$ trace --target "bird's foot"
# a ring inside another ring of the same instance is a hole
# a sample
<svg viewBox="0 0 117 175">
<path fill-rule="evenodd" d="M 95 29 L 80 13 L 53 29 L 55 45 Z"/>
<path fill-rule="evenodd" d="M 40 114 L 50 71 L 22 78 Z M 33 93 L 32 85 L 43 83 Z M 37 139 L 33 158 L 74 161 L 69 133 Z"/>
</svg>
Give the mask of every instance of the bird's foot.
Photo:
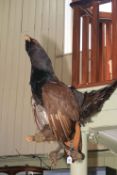
<svg viewBox="0 0 117 175">
<path fill-rule="evenodd" d="M 37 138 L 37 142 L 44 142 L 46 139 L 43 133 L 41 132 L 39 132 Z M 36 142 L 36 138 L 35 136 L 35 140 Z"/>
<path fill-rule="evenodd" d="M 25 140 L 28 142 L 33 142 L 34 141 L 34 137 L 31 135 L 27 136 L 26 135 Z"/>
<path fill-rule="evenodd" d="M 49 155 L 49 159 L 51 163 L 51 168 L 56 166 L 57 165 L 57 161 L 63 157 L 63 154 L 59 154 L 59 152 L 57 151 L 52 151 Z"/>
<path fill-rule="evenodd" d="M 84 160 L 85 156 L 82 152 L 79 152 L 75 150 L 71 151 L 71 156 L 73 160 L 74 163 L 76 161 L 80 161 Z"/>
<path fill-rule="evenodd" d="M 82 152 L 78 152 L 78 151 L 73 149 L 69 151 L 68 149 L 65 149 L 67 156 L 71 156 L 72 158 L 72 162 L 79 161 L 80 161 L 84 160 L 85 156 Z"/>
<path fill-rule="evenodd" d="M 29 142 L 44 142 L 46 138 L 45 137 L 42 132 L 40 132 L 34 135 L 30 135 L 25 138 L 26 141 Z"/>
<path fill-rule="evenodd" d="M 57 160 L 59 159 L 58 156 L 58 152 L 54 151 L 52 151 L 49 155 L 49 159 L 51 163 L 51 168 L 56 166 L 57 164 Z"/>
</svg>

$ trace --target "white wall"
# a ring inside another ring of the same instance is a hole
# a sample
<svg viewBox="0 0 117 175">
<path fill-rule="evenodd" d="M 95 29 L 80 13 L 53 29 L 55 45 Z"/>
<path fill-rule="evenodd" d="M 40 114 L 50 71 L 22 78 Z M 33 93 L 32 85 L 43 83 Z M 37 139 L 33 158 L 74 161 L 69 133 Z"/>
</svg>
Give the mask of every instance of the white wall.
<svg viewBox="0 0 117 175">
<path fill-rule="evenodd" d="M 56 72 L 58 77 L 62 79 L 63 71 L 64 71 L 63 66 L 66 66 L 66 59 L 67 58 L 63 59 L 63 53 L 64 19 L 64 0 L 4 0 L 0 0 L 0 155 L 7 155 L 18 154 L 18 152 L 22 154 L 47 152 L 51 149 L 52 145 L 47 148 L 47 145 L 43 144 L 30 144 L 25 141 L 25 137 L 36 132 L 36 128 L 34 123 L 30 101 L 31 95 L 29 83 L 30 73 L 30 64 L 29 59 L 25 51 L 24 44 L 24 34 L 28 34 L 35 38 L 39 40 L 48 53 L 51 59 Z M 66 67 L 66 74 L 68 72 Z"/>
</svg>

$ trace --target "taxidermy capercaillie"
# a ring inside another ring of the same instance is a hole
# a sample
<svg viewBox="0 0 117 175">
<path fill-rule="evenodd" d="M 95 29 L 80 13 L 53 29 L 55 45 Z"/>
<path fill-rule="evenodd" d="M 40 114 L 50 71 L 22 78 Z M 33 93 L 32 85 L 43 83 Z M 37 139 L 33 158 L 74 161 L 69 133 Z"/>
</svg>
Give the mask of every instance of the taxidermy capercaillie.
<svg viewBox="0 0 117 175">
<path fill-rule="evenodd" d="M 117 87 L 117 80 L 112 83 L 112 84 L 105 87 L 101 89 L 95 91 L 87 92 L 83 93 L 77 90 L 73 87 L 69 87 L 58 78 L 55 74 L 51 61 L 49 57 L 43 48 L 38 41 L 27 35 L 26 34 L 25 41 L 25 47 L 26 51 L 29 56 L 31 64 L 31 69 L 30 82 L 32 94 L 32 106 L 36 123 L 39 130 L 40 138 L 40 142 L 44 142 L 50 138 L 57 141 L 64 148 L 65 152 L 65 156 L 71 156 L 74 161 L 85 158 L 82 152 L 82 147 L 81 126 L 87 122 L 88 119 L 101 110 L 104 103 L 111 95 Z M 55 160 L 54 155 L 55 157 L 55 152 L 50 153 L 50 157 Z M 58 158 L 57 155 L 56 153 L 56 158 Z"/>
</svg>

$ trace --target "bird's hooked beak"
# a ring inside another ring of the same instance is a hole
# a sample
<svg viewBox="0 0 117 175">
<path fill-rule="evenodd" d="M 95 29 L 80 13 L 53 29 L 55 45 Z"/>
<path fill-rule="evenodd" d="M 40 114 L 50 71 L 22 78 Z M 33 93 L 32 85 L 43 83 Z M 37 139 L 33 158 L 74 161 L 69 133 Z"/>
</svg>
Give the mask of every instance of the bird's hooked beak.
<svg viewBox="0 0 117 175">
<path fill-rule="evenodd" d="M 29 42 L 31 41 L 31 37 L 30 36 L 26 34 L 24 37 L 25 42 L 26 41 L 30 41 Z"/>
<path fill-rule="evenodd" d="M 26 45 L 30 46 L 29 45 L 32 47 L 36 46 L 39 47 L 40 47 L 39 43 L 33 38 L 30 36 L 26 34 L 24 37 L 24 38 Z"/>
<path fill-rule="evenodd" d="M 29 55 L 29 51 L 30 53 L 31 51 L 35 45 L 34 40 L 33 42 L 33 38 L 26 34 L 24 37 L 25 43 L 25 48 Z"/>
</svg>

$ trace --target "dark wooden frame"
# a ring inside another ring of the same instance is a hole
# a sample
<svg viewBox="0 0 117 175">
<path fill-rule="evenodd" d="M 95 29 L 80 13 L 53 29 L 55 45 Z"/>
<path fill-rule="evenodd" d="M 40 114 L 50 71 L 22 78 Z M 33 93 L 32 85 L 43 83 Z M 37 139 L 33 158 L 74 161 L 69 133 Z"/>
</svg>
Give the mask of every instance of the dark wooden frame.
<svg viewBox="0 0 117 175">
<path fill-rule="evenodd" d="M 80 5 L 79 2 L 73 0 L 72 6 L 73 8 L 74 13 L 73 20 L 73 46 L 72 67 L 72 85 L 76 87 L 83 87 L 97 85 L 108 83 L 114 79 L 117 79 L 117 47 L 116 49 L 117 43 L 117 27 L 116 29 L 117 21 L 117 0 L 103 0 L 99 2 L 95 0 L 90 0 L 90 3 Z M 106 3 L 108 2 L 112 2 L 112 13 L 99 12 L 99 7 L 100 3 Z M 82 68 L 80 68 L 81 62 L 80 64 L 81 58 L 80 60 L 81 55 L 80 50 L 80 18 L 83 17 L 83 36 L 82 40 L 83 44 L 82 49 Z M 89 22 L 91 25 L 92 32 L 91 37 L 91 45 L 92 43 L 91 51 L 89 51 L 88 46 L 88 36 L 89 38 L 88 29 Z M 109 68 L 109 61 L 111 57 L 112 63 L 112 76 L 110 75 Z M 90 65 L 91 63 L 91 72 L 89 76 L 89 52 L 91 52 Z M 86 8 L 90 8 L 92 13 L 91 14 L 92 16 L 86 14 Z M 106 35 L 105 33 L 104 26 L 106 26 Z M 105 45 L 105 39 L 106 41 L 106 48 Z M 82 70 L 81 72 L 79 71 Z"/>
</svg>

